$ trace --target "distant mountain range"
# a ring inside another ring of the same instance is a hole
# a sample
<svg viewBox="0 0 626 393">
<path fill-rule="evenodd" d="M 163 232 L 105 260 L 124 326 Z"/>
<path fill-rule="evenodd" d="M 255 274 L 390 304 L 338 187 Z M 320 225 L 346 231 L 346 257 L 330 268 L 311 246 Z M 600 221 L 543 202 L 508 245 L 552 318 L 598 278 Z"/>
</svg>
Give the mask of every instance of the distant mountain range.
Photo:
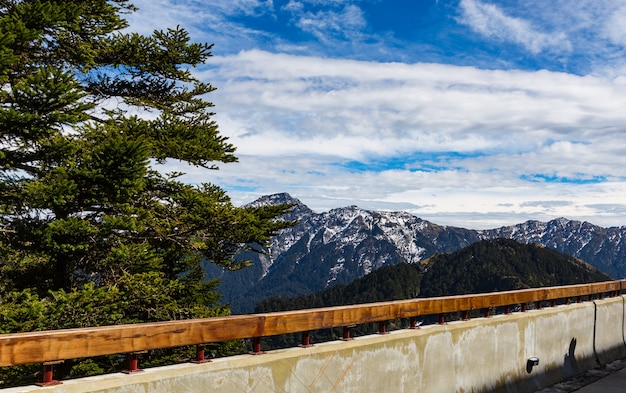
<svg viewBox="0 0 626 393">
<path fill-rule="evenodd" d="M 346 285 L 337 285 L 319 292 L 294 298 L 282 297 L 274 297 L 266 299 L 258 304 L 255 311 L 262 312 L 279 311 L 407 299 L 418 297 L 429 297 L 502 291 L 551 286 L 569 285 L 610 280 L 609 276 L 592 266 L 575 257 L 552 250 L 537 244 L 523 244 L 511 239 L 499 239 L 482 240 L 454 252 L 437 254 L 416 264 L 403 263 L 380 268 Z"/>
<path fill-rule="evenodd" d="M 355 206 L 334 209 L 323 213 L 316 213 L 287 193 L 262 197 L 250 205 L 293 203 L 295 208 L 284 218 L 299 221 L 297 225 L 282 231 L 273 238 L 267 255 L 243 253 L 237 258 L 253 260 L 253 266 L 234 272 L 226 272 L 210 264 L 206 267 L 209 278 L 221 278 L 220 291 L 234 313 L 252 312 L 256 304 L 269 297 L 278 296 L 296 297 L 320 291 L 340 283 L 346 285 L 378 268 L 403 262 L 413 264 L 439 253 L 452 252 L 482 240 L 504 238 L 527 244 L 535 243 L 583 260 L 615 278 L 626 277 L 626 227 L 603 228 L 589 223 L 560 218 L 548 222 L 530 221 L 516 225 L 487 230 L 476 230 L 433 224 L 406 212 L 389 212 L 365 210 Z"/>
</svg>

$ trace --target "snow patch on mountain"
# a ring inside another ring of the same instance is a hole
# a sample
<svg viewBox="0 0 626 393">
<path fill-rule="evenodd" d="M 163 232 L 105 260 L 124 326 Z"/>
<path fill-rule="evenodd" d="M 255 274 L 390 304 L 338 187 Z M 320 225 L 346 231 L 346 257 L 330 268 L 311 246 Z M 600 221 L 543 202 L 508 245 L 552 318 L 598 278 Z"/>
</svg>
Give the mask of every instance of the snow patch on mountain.
<svg viewBox="0 0 626 393">
<path fill-rule="evenodd" d="M 327 281 L 327 285 L 337 280 L 337 277 L 344 269 L 345 258 L 339 258 L 336 263 L 329 271 L 329 278 Z"/>
</svg>

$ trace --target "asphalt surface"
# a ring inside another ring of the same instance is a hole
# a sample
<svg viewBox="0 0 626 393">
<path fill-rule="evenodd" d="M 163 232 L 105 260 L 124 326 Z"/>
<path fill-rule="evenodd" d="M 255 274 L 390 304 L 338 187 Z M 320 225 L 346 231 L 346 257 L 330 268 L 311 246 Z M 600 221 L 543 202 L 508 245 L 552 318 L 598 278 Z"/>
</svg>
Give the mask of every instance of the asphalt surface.
<svg viewBox="0 0 626 393">
<path fill-rule="evenodd" d="M 575 392 L 580 393 L 594 393 L 598 392 L 607 393 L 621 393 L 626 392 L 626 368 L 622 368 L 622 369 L 583 387 Z"/>
<path fill-rule="evenodd" d="M 550 387 L 537 392 L 538 393 L 567 393 L 571 392 L 582 393 L 626 393 L 626 359 L 621 359 L 601 367 L 589 371 L 579 376 L 574 377 Z"/>
</svg>

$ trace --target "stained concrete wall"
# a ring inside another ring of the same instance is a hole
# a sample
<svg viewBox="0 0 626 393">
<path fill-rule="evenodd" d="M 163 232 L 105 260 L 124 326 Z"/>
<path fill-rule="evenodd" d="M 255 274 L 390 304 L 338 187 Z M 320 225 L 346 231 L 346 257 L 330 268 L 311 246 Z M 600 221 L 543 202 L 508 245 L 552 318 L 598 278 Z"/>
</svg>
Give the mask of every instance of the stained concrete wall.
<svg viewBox="0 0 626 393">
<path fill-rule="evenodd" d="M 66 381 L 60 386 L 45 388 L 45 392 L 64 393 L 87 392 L 112 393 L 276 392 L 297 393 L 323 392 L 356 393 L 389 391 L 434 393 L 441 392 L 532 392 L 616 359 L 626 357 L 624 337 L 624 297 L 620 297 L 572 305 L 424 327 L 420 329 L 394 331 L 389 334 L 360 337 L 348 342 L 321 343 L 309 348 L 294 348 L 272 351 L 260 356 L 243 355 L 220 359 L 204 364 L 187 364 L 155 368 L 131 375 L 117 374 Z M 42 387 L 4 388 L 3 393 L 26 392 L 42 392 Z M 532 357 L 539 357 L 539 365 L 527 372 L 527 360 Z"/>
</svg>

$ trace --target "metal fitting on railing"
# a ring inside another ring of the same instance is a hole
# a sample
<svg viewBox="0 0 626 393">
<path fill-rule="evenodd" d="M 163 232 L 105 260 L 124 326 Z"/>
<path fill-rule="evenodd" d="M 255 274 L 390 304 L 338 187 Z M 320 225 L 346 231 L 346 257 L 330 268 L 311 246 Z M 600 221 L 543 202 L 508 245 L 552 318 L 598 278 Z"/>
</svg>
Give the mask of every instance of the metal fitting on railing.
<svg viewBox="0 0 626 393">
<path fill-rule="evenodd" d="M 196 353 L 195 360 L 192 361 L 192 363 L 203 364 L 201 363 L 211 362 L 211 360 L 205 358 L 205 349 L 203 345 L 197 345 L 196 348 Z"/>
<path fill-rule="evenodd" d="M 138 355 L 140 354 L 147 353 L 147 351 L 138 351 L 140 352 L 136 352 L 130 353 L 128 355 L 128 369 L 124 370 L 122 370 L 122 373 L 129 374 L 140 372 L 144 371 L 143 370 L 138 368 Z"/>
<path fill-rule="evenodd" d="M 249 354 L 254 355 L 258 355 L 265 354 L 265 352 L 261 350 L 261 338 L 259 337 L 254 337 L 253 340 L 253 347 L 252 351 L 249 352 Z"/>
<path fill-rule="evenodd" d="M 43 365 L 42 378 L 42 382 L 36 383 L 36 385 L 44 387 L 47 386 L 52 386 L 62 384 L 62 382 L 53 379 L 53 365 L 60 364 L 64 362 L 63 360 L 58 360 L 60 361 L 56 361 L 44 362 Z"/>
<path fill-rule="evenodd" d="M 356 325 L 351 325 L 349 326 L 345 326 L 343 327 L 343 331 L 342 340 L 344 341 L 348 341 L 352 340 L 351 336 L 350 335 L 350 328 L 354 327 Z"/>
<path fill-rule="evenodd" d="M 302 333 L 302 342 L 300 346 L 300 347 L 305 348 L 307 348 L 313 346 L 310 342 L 310 332 L 307 331 Z"/>
</svg>

